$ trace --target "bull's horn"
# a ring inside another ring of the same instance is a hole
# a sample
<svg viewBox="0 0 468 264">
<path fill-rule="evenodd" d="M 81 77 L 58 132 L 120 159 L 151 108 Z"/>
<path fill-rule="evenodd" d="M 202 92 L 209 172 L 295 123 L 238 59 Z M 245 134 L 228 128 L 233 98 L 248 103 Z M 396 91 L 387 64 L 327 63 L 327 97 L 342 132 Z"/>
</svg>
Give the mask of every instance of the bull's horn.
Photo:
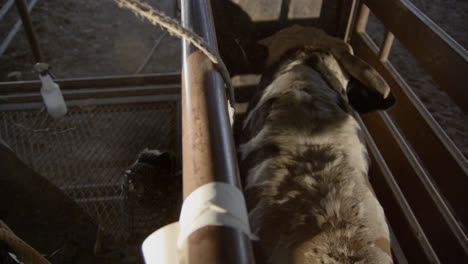
<svg viewBox="0 0 468 264">
<path fill-rule="evenodd" d="M 390 89 L 388 85 L 379 73 L 372 67 L 364 61 L 348 52 L 342 49 L 340 50 L 332 49 L 332 53 L 334 56 L 350 75 L 362 83 L 368 89 L 372 91 L 377 92 L 382 95 L 385 100 L 390 93 Z"/>
</svg>

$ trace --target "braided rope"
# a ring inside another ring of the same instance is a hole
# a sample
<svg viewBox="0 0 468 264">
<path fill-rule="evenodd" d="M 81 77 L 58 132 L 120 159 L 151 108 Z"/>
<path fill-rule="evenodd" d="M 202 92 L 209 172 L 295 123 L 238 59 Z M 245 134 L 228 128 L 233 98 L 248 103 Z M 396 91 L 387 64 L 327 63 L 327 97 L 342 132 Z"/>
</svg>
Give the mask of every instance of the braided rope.
<svg viewBox="0 0 468 264">
<path fill-rule="evenodd" d="M 159 25 L 165 29 L 171 34 L 179 38 L 187 40 L 205 54 L 217 67 L 229 91 L 230 103 L 233 108 L 235 104 L 234 90 L 233 89 L 228 70 L 217 51 L 209 46 L 204 39 L 199 36 L 191 30 L 184 27 L 176 20 L 166 15 L 162 12 L 154 9 L 146 3 L 143 3 L 138 0 L 114 0 L 120 7 L 124 7 L 130 10 L 138 16 L 146 19 L 154 25 Z"/>
<path fill-rule="evenodd" d="M 49 264 L 51 263 L 41 255 L 33 248 L 21 239 L 15 235 L 13 231 L 4 223 L 0 219 L 0 239 L 8 244 L 15 252 L 21 259 L 24 263 L 29 264 L 29 263 L 34 264 Z"/>
</svg>

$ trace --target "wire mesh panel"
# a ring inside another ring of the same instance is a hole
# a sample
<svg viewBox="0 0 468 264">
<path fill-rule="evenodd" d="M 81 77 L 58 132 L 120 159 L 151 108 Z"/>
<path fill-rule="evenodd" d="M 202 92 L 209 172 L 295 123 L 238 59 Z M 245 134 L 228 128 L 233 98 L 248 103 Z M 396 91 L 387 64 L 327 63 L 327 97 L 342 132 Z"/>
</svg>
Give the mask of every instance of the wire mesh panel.
<svg viewBox="0 0 468 264">
<path fill-rule="evenodd" d="M 76 106 L 69 107 L 67 115 L 59 120 L 53 120 L 44 108 L 32 110 L 17 110 L 0 112 L 0 135 L 22 160 L 61 189 L 87 211 L 100 225 L 105 232 L 111 234 L 115 237 L 127 236 L 129 229 L 126 225 L 127 221 L 121 211 L 121 190 L 122 178 L 128 167 L 134 163 L 140 152 L 145 148 L 175 151 L 177 138 L 177 101 L 98 105 Z M 144 227 L 151 228 L 151 224 Z"/>
</svg>

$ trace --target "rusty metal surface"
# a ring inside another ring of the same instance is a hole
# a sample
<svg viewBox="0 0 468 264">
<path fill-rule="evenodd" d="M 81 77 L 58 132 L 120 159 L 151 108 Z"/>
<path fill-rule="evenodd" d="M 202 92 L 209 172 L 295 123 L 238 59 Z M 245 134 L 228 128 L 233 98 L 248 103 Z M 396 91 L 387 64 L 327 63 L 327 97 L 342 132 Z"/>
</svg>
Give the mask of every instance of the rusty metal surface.
<svg viewBox="0 0 468 264">
<path fill-rule="evenodd" d="M 229 183 L 240 188 L 240 183 L 232 134 L 229 123 L 224 85 L 221 77 L 209 59 L 186 41 L 183 41 L 183 69 L 182 114 L 183 170 L 184 174 L 183 185 L 184 199 L 193 191 L 204 184 L 215 181 Z M 194 232 L 188 239 L 188 257 L 190 263 L 253 263 L 249 239 L 239 231 L 228 227 L 216 227 L 206 227 Z M 216 50 L 216 37 L 214 33 L 210 4 L 207 0 L 182 1 L 182 19 L 184 26 L 190 28 L 205 39 Z"/>
<path fill-rule="evenodd" d="M 27 37 L 30 46 L 34 56 L 36 62 L 40 62 L 41 60 L 41 56 L 39 47 L 36 36 L 32 27 L 31 21 L 27 7 L 23 0 L 15 0 L 16 5 L 18 9 L 19 14 L 20 14 Z"/>
<path fill-rule="evenodd" d="M 427 73 L 431 75 L 441 88 L 445 90 L 449 95 L 460 107 L 467 115 L 468 111 L 468 95 L 466 83 L 468 83 L 468 52 L 459 45 L 442 30 L 409 2 L 405 0 L 389 0 L 385 1 L 373 0 L 365 0 L 363 1 L 382 22 L 411 53 L 418 61 Z"/>
</svg>

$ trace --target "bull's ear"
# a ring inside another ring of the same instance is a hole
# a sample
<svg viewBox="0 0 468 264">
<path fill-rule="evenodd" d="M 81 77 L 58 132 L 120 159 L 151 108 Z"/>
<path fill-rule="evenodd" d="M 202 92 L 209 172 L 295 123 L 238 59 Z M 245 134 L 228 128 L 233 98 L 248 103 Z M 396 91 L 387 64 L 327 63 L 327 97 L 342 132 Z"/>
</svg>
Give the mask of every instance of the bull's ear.
<svg viewBox="0 0 468 264">
<path fill-rule="evenodd" d="M 395 98 L 391 92 L 385 97 L 382 93 L 368 88 L 357 79 L 351 78 L 348 85 L 347 92 L 348 101 L 353 108 L 360 113 L 366 113 L 378 110 L 384 110 L 389 108 L 394 105 L 396 101 Z"/>
</svg>

